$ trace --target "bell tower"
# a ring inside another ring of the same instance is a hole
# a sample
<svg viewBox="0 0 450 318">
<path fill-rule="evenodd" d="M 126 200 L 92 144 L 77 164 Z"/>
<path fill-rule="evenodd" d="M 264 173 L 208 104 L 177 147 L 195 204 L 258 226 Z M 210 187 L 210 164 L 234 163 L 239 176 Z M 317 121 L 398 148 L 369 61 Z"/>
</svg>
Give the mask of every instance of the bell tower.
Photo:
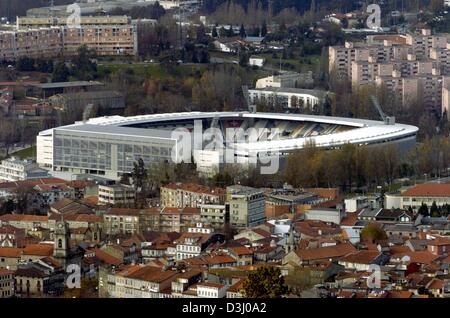
<svg viewBox="0 0 450 318">
<path fill-rule="evenodd" d="M 69 255 L 69 242 L 70 234 L 69 230 L 68 225 L 64 220 L 61 220 L 56 222 L 56 224 L 54 232 L 54 247 L 53 256 L 57 259 L 67 259 Z"/>
</svg>

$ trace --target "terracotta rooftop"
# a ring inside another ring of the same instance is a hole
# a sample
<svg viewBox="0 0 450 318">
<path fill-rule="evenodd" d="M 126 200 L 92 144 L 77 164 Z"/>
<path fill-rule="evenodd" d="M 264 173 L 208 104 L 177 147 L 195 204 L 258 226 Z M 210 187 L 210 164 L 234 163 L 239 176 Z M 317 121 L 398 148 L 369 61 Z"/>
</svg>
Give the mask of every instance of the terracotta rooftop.
<svg viewBox="0 0 450 318">
<path fill-rule="evenodd" d="M 22 254 L 22 249 L 18 248 L 10 247 L 0 247 L 0 255 L 1 257 L 20 258 Z"/>
<path fill-rule="evenodd" d="M 48 222 L 48 216 L 35 215 L 19 214 L 7 214 L 0 216 L 0 221 L 6 221 L 4 222 L 13 221 L 20 222 L 18 221 L 29 222 Z"/>
<path fill-rule="evenodd" d="M 301 260 L 308 261 L 324 259 L 336 258 L 345 256 L 356 251 L 355 247 L 349 243 L 345 243 L 343 244 L 339 244 L 335 246 L 323 247 L 319 248 L 309 249 L 297 250 L 296 253 Z"/>
<path fill-rule="evenodd" d="M 445 184 L 429 183 L 427 184 L 419 184 L 401 193 L 401 196 L 413 196 L 434 197 L 450 197 L 450 184 Z"/>
<path fill-rule="evenodd" d="M 126 276 L 124 277 L 142 280 L 150 282 L 159 283 L 175 277 L 177 273 L 173 271 L 161 271 L 159 268 L 150 266 L 144 266 L 123 275 Z M 121 273 L 118 274 L 121 275 Z"/>
<path fill-rule="evenodd" d="M 23 249 L 23 254 L 25 255 L 44 256 L 51 256 L 53 253 L 53 248 L 54 248 L 52 244 L 30 244 Z"/>
<path fill-rule="evenodd" d="M 381 255 L 381 253 L 377 251 L 367 251 L 363 250 L 345 256 L 340 259 L 340 261 L 341 261 L 360 264 L 371 264 L 375 259 Z"/>
</svg>

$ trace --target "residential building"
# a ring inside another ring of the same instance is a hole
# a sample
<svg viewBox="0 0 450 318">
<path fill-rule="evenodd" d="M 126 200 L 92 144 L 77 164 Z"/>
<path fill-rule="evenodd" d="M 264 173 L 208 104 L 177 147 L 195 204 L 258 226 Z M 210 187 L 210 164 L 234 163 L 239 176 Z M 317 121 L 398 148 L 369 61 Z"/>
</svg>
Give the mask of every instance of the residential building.
<svg viewBox="0 0 450 318">
<path fill-rule="evenodd" d="M 253 227 L 264 223 L 266 218 L 265 215 L 265 202 L 264 193 L 262 190 L 250 187 L 238 185 L 235 185 L 227 187 L 227 196 L 226 205 L 229 207 L 230 221 L 231 226 L 239 228 Z"/>
<path fill-rule="evenodd" d="M 264 58 L 251 56 L 249 59 L 249 65 L 252 66 L 260 67 L 264 66 L 265 60 Z"/>
<path fill-rule="evenodd" d="M 218 241 L 223 241 L 224 239 L 223 235 L 217 234 L 191 233 L 184 233 L 175 241 L 176 247 L 176 254 L 175 259 L 179 261 L 190 258 L 198 257 L 209 245 Z"/>
<path fill-rule="evenodd" d="M 115 204 L 126 206 L 131 205 L 135 203 L 135 191 L 133 187 L 128 185 L 118 184 L 114 184 L 112 185 L 98 185 L 98 201 L 99 205 L 108 205 L 106 204 L 117 205 Z"/>
<path fill-rule="evenodd" d="M 297 211 L 297 206 L 302 205 L 311 205 L 320 201 L 319 199 L 319 195 L 315 193 L 307 192 L 291 189 L 287 187 L 281 189 L 275 189 L 265 194 L 265 213 L 267 218 L 272 218 L 277 217 L 284 214 L 295 214 Z"/>
<path fill-rule="evenodd" d="M 0 181 L 16 181 L 34 179 L 45 178 L 49 177 L 48 171 L 38 167 L 37 163 L 29 159 L 23 160 L 13 157 L 6 159 L 1 161 L 0 166 Z"/>
<path fill-rule="evenodd" d="M 223 204 L 225 197 L 225 190 L 222 188 L 211 188 L 196 184 L 171 183 L 160 188 L 160 204 L 164 207 L 174 207 L 181 208 L 188 207 L 199 208 L 203 204 Z"/>
<path fill-rule="evenodd" d="M 308 220 L 316 220 L 326 222 L 330 222 L 339 225 L 344 217 L 345 217 L 345 212 L 343 208 L 343 206 L 339 206 L 339 205 L 335 208 L 313 208 L 305 212 L 305 219 Z"/>
<path fill-rule="evenodd" d="M 103 215 L 104 225 L 104 230 L 106 235 L 123 234 L 134 234 L 138 233 L 139 229 L 139 209 L 123 208 L 113 208 Z"/>
<path fill-rule="evenodd" d="M 108 297 L 115 298 L 157 298 L 170 297 L 170 292 L 162 293 L 166 290 L 170 290 L 172 283 L 177 278 L 177 273 L 171 270 L 163 271 L 159 268 L 150 266 L 134 265 L 130 265 L 122 270 L 114 273 L 109 273 L 107 277 L 107 289 Z"/>
<path fill-rule="evenodd" d="M 223 228 L 226 222 L 229 222 L 229 213 L 227 212 L 226 205 L 202 204 L 200 208 L 201 221 L 207 224 L 209 224 L 213 227 L 219 229 Z"/>
<path fill-rule="evenodd" d="M 45 228 L 49 228 L 49 223 L 48 225 L 49 217 L 47 216 L 36 215 L 16 214 L 5 214 L 0 217 L 0 223 L 3 227 L 3 225 L 10 225 L 20 229 L 23 229 L 28 232 L 36 228 L 40 227 Z"/>
<path fill-rule="evenodd" d="M 21 260 L 22 254 L 22 249 L 13 247 L 0 247 L 0 268 L 4 269 L 13 270 L 17 269 L 18 264 Z"/>
<path fill-rule="evenodd" d="M 225 297 L 228 288 L 226 285 L 222 284 L 206 282 L 201 283 L 197 284 L 197 296 L 201 298 L 221 298 Z"/>
<path fill-rule="evenodd" d="M 419 184 L 412 187 L 404 191 L 397 195 L 400 199 L 398 203 L 400 206 L 391 206 L 394 208 L 399 208 L 403 210 L 408 210 L 410 207 L 413 211 L 417 212 L 421 205 L 425 204 L 430 208 L 434 201 L 437 206 L 442 206 L 446 204 L 450 204 L 450 184 L 441 183 L 443 184 L 435 183 L 428 183 L 424 184 Z"/>
<path fill-rule="evenodd" d="M 3 269 L 0 268 L 0 298 L 9 298 L 15 296 L 15 286 L 14 271 Z"/>
<path fill-rule="evenodd" d="M 446 77 L 450 75 L 450 50 L 447 43 L 450 36 L 446 34 L 432 34 L 429 29 L 424 29 L 419 33 L 409 33 L 405 35 L 390 35 L 368 36 L 364 42 L 347 42 L 342 46 L 334 46 L 329 48 L 329 70 L 342 78 L 347 78 L 352 84 L 352 88 L 356 90 L 365 85 L 373 85 L 386 88 L 393 98 L 405 108 L 416 102 L 423 102 L 428 111 L 441 115 L 448 107 L 448 98 L 446 81 Z"/>
</svg>

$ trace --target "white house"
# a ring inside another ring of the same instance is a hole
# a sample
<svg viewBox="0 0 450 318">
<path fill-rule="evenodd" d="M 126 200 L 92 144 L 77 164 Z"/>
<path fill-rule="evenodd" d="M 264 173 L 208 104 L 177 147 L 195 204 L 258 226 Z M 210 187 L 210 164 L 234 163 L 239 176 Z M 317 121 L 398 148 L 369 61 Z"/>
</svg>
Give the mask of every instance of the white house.
<svg viewBox="0 0 450 318">
<path fill-rule="evenodd" d="M 262 67 L 264 64 L 265 63 L 265 59 L 260 57 L 250 57 L 249 60 L 249 65 L 252 66 Z"/>
<path fill-rule="evenodd" d="M 227 290 L 227 286 L 222 284 L 205 282 L 197 285 L 197 296 L 200 298 L 223 298 L 225 295 Z"/>
</svg>

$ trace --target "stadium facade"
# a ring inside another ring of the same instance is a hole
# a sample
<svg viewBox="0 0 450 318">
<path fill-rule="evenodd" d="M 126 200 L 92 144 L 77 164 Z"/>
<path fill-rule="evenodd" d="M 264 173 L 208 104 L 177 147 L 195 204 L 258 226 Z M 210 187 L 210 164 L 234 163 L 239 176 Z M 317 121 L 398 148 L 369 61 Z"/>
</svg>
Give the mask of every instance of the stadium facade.
<svg viewBox="0 0 450 318">
<path fill-rule="evenodd" d="M 214 128 L 215 133 L 220 135 L 218 140 L 226 145 L 224 149 L 232 149 L 234 159 L 239 163 L 246 163 L 254 153 L 258 156 L 263 153 L 268 156 L 284 157 L 291 152 L 313 142 L 318 147 L 327 149 L 338 148 L 347 143 L 362 145 L 395 144 L 405 151 L 415 145 L 418 128 L 410 125 L 358 119 L 308 115 L 240 112 L 187 112 L 126 117 L 117 116 L 93 118 L 86 121 L 42 131 L 37 137 L 37 161 L 39 165 L 57 171 L 64 171 L 102 175 L 109 178 L 117 179 L 124 173 L 131 172 L 134 162 L 142 158 L 146 164 L 154 162 L 167 162 L 179 160 L 182 144 L 178 135 L 174 135 L 174 131 L 204 135 L 209 129 Z M 202 137 L 200 145 L 195 137 L 189 141 L 197 151 L 204 152 L 202 157 L 211 163 L 223 162 L 224 153 L 211 156 L 215 151 L 206 150 L 205 145 L 209 143 Z M 252 138 L 247 132 L 252 130 Z"/>
</svg>

